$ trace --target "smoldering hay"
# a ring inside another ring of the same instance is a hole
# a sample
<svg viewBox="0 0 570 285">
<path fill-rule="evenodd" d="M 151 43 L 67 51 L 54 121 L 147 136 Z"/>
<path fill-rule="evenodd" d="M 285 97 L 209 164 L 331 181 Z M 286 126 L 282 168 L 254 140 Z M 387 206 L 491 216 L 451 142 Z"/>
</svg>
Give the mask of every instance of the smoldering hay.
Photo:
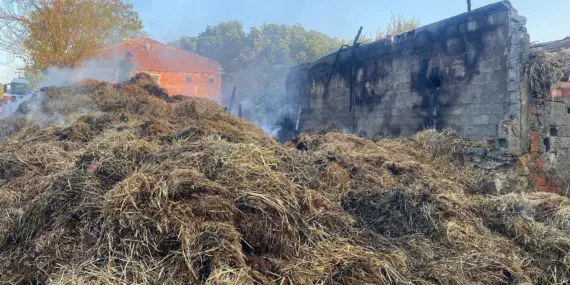
<svg viewBox="0 0 570 285">
<path fill-rule="evenodd" d="M 479 193 L 487 174 L 470 166 L 464 154 L 474 147 L 485 147 L 484 143 L 464 140 L 450 131 L 439 133 L 427 131 L 407 140 L 388 139 L 370 140 L 333 131 L 305 134 L 295 143 L 280 144 L 251 123 L 231 115 L 209 100 L 169 97 L 145 75 L 139 75 L 129 82 L 115 85 L 96 81 L 85 81 L 74 86 L 42 89 L 45 94 L 34 110 L 20 110 L 20 114 L 0 121 L 0 130 L 6 138 L 0 146 L 0 256 L 0 279 L 7 284 L 561 284 L 570 281 L 570 199 L 555 194 L 515 192 L 497 196 L 487 196 Z M 65 116 L 66 124 L 44 126 L 32 119 L 53 114 Z M 26 116 L 25 112 L 38 112 L 43 116 Z"/>
</svg>

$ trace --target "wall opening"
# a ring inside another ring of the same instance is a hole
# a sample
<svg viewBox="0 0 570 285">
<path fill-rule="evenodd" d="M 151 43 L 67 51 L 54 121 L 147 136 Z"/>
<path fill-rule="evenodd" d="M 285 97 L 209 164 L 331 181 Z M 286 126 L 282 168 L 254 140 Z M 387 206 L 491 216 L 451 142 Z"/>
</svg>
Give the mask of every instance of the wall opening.
<svg viewBox="0 0 570 285">
<path fill-rule="evenodd" d="M 508 148 L 508 140 L 505 138 L 501 138 L 497 140 L 497 141 L 499 148 Z"/>
<path fill-rule="evenodd" d="M 543 141 L 545 148 L 546 152 L 549 152 L 551 148 L 550 141 L 550 139 L 549 138 L 545 138 Z"/>
<path fill-rule="evenodd" d="M 569 115 L 570 113 L 570 107 L 568 107 L 567 112 Z"/>
<path fill-rule="evenodd" d="M 556 136 L 558 135 L 556 126 L 551 126 L 550 129 L 550 135 L 552 136 Z"/>
<path fill-rule="evenodd" d="M 193 83 L 192 82 L 192 77 L 190 76 L 186 76 L 185 80 L 187 84 Z"/>
</svg>

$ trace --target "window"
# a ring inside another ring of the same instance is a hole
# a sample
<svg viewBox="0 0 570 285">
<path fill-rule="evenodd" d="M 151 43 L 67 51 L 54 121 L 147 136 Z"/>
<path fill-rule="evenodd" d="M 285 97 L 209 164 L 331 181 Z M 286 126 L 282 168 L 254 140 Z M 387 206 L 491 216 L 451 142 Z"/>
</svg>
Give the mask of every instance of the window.
<svg viewBox="0 0 570 285">
<path fill-rule="evenodd" d="M 215 80 L 214 78 L 209 78 L 209 84 L 214 84 Z"/>
<path fill-rule="evenodd" d="M 155 82 L 158 83 L 160 82 L 160 75 L 150 75 Z"/>
<path fill-rule="evenodd" d="M 551 126 L 550 129 L 550 135 L 554 137 L 557 136 L 557 130 L 556 126 Z"/>
<path fill-rule="evenodd" d="M 192 77 L 190 76 L 186 76 L 186 83 L 188 84 L 192 83 Z"/>
</svg>

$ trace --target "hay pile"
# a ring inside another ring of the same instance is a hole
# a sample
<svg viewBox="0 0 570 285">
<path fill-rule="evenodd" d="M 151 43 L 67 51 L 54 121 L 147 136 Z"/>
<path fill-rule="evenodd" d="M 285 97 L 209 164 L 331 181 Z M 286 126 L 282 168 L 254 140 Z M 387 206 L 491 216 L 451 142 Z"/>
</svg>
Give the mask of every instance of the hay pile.
<svg viewBox="0 0 570 285">
<path fill-rule="evenodd" d="M 532 49 L 524 67 L 524 79 L 530 87 L 536 94 L 533 95 L 540 99 L 550 99 L 551 96 L 550 91 L 556 84 L 562 80 L 568 67 L 570 66 L 570 49 L 561 50 L 561 51 L 553 53 L 538 49 Z"/>
<path fill-rule="evenodd" d="M 171 101 L 155 86 L 133 80 L 121 86 L 91 81 L 69 88 L 46 88 L 44 96 L 24 115 L 0 123 L 4 135 L 9 135 L 0 147 L 0 255 L 0 280 L 14 284 L 382 284 L 562 284 L 570 279 L 570 202 L 568 198 L 551 194 L 513 194 L 491 197 L 471 195 L 486 181 L 482 173 L 469 168 L 463 153 L 480 144 L 462 140 L 451 132 L 425 132 L 410 140 L 369 140 L 333 132 L 309 134 L 292 143 L 281 145 L 251 123 L 229 115 L 213 102 L 197 99 Z M 64 117 L 66 124 L 45 126 L 33 118 Z"/>
</svg>

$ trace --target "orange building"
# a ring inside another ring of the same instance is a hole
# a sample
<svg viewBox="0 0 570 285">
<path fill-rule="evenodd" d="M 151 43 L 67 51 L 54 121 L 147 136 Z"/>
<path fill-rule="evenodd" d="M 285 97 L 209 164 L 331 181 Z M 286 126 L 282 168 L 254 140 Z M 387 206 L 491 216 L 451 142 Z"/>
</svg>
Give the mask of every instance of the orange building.
<svg viewBox="0 0 570 285">
<path fill-rule="evenodd" d="M 179 95 L 208 98 L 221 105 L 221 74 L 222 70 L 221 65 L 217 62 L 195 54 L 187 52 L 178 48 L 169 46 L 147 38 L 134 38 L 115 45 L 107 46 L 100 51 L 98 58 L 102 60 L 118 60 L 123 59 L 128 50 L 133 55 L 132 62 L 135 73 L 144 72 L 150 74 L 158 83 L 161 87 L 166 89 L 170 95 Z"/>
</svg>

